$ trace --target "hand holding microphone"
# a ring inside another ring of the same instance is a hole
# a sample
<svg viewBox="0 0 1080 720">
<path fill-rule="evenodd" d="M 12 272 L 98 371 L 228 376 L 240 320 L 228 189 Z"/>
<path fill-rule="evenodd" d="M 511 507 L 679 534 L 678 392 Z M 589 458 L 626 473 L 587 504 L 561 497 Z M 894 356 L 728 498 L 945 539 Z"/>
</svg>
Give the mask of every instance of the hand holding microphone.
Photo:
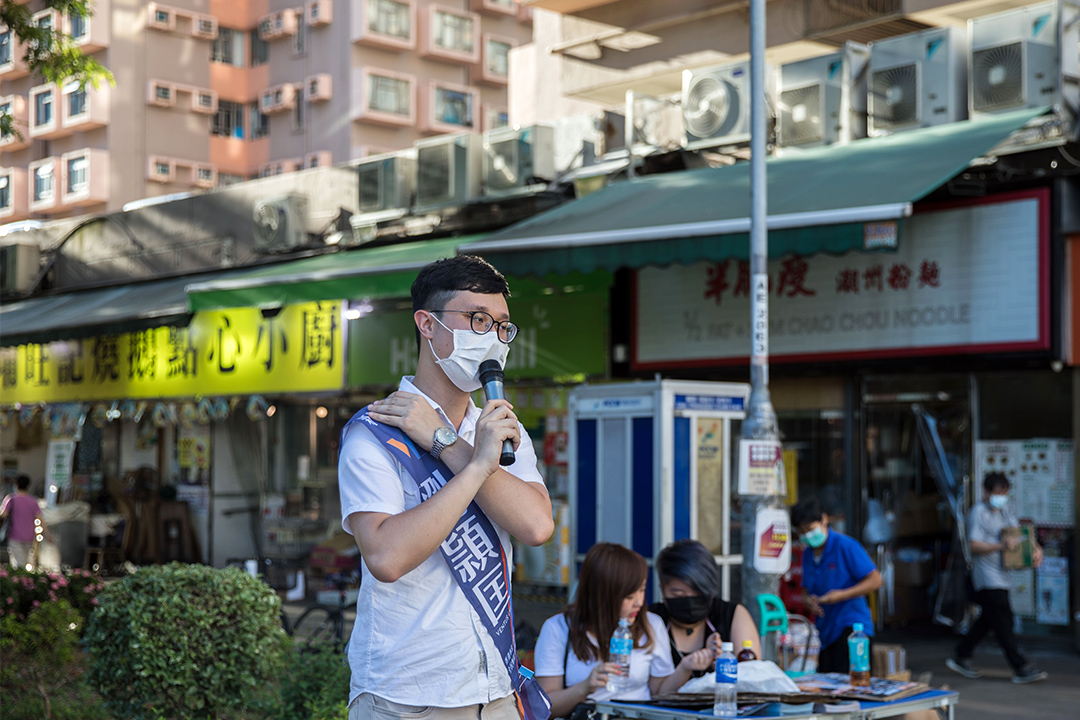
<svg viewBox="0 0 1080 720">
<path fill-rule="evenodd" d="M 479 378 L 488 401 L 498 399 L 505 399 L 504 388 L 504 374 L 502 368 L 497 360 L 489 359 L 481 363 L 479 369 Z M 515 456 L 512 439 L 505 439 L 503 444 L 499 462 L 501 466 L 507 466 L 515 463 Z"/>
</svg>

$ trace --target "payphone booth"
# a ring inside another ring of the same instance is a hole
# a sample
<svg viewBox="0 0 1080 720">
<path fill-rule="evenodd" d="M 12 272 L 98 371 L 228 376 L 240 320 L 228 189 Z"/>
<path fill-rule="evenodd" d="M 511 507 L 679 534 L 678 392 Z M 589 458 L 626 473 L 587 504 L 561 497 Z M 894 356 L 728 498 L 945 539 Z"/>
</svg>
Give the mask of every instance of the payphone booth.
<svg viewBox="0 0 1080 720">
<path fill-rule="evenodd" d="M 575 576 L 587 550 L 598 541 L 618 542 L 640 553 L 652 567 L 655 556 L 669 541 L 695 537 L 712 551 L 721 567 L 723 599 L 730 596 L 731 566 L 741 563 L 741 556 L 731 554 L 731 486 L 736 444 L 732 424 L 743 419 L 751 386 L 745 384 L 665 380 L 579 386 L 571 391 L 568 404 L 572 546 L 576 555 L 572 571 Z M 660 599 L 651 572 L 646 602 Z"/>
</svg>

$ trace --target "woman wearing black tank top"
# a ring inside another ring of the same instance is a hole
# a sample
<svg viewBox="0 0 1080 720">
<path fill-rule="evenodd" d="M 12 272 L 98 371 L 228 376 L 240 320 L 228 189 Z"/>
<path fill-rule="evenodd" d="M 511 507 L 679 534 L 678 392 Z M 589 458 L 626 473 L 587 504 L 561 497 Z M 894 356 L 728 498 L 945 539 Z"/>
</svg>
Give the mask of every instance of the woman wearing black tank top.
<svg viewBox="0 0 1080 720">
<path fill-rule="evenodd" d="M 699 541 L 686 539 L 675 542 L 662 549 L 655 563 L 664 602 L 651 604 L 649 610 L 659 616 L 667 626 L 675 673 L 681 680 L 680 686 L 693 677 L 700 677 L 712 670 L 722 642 L 730 642 L 741 648 L 743 640 L 751 640 L 756 656 L 761 657 L 760 641 L 756 625 L 747 609 L 739 603 L 725 601 L 719 597 L 720 575 L 712 554 Z"/>
</svg>

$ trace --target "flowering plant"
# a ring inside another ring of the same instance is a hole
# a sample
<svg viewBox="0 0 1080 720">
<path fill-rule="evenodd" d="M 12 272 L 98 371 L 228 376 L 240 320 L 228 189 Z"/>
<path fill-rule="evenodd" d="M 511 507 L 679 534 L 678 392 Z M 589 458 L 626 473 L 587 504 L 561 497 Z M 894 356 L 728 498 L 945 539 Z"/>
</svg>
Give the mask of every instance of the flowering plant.
<svg viewBox="0 0 1080 720">
<path fill-rule="evenodd" d="M 80 569 L 76 569 L 67 574 L 32 572 L 16 568 L 0 567 L 0 618 L 11 616 L 23 621 L 33 611 L 47 603 L 55 603 L 61 600 L 66 601 L 85 621 L 97 603 L 96 594 L 105 587 L 99 577 Z"/>
</svg>

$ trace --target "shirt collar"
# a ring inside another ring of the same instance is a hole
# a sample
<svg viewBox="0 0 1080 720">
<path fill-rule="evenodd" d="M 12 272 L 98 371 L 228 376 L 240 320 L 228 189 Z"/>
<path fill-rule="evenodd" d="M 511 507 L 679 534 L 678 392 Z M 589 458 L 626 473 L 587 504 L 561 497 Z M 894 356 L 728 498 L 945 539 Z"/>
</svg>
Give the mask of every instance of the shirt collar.
<svg viewBox="0 0 1080 720">
<path fill-rule="evenodd" d="M 416 387 L 413 381 L 416 376 L 403 376 L 399 386 L 399 390 L 421 396 L 436 410 L 442 420 L 449 426 L 454 426 L 440 405 Z M 455 429 L 460 436 L 473 430 L 482 410 L 473 402 L 471 394 L 469 400 L 469 405 L 460 427 Z"/>
</svg>

